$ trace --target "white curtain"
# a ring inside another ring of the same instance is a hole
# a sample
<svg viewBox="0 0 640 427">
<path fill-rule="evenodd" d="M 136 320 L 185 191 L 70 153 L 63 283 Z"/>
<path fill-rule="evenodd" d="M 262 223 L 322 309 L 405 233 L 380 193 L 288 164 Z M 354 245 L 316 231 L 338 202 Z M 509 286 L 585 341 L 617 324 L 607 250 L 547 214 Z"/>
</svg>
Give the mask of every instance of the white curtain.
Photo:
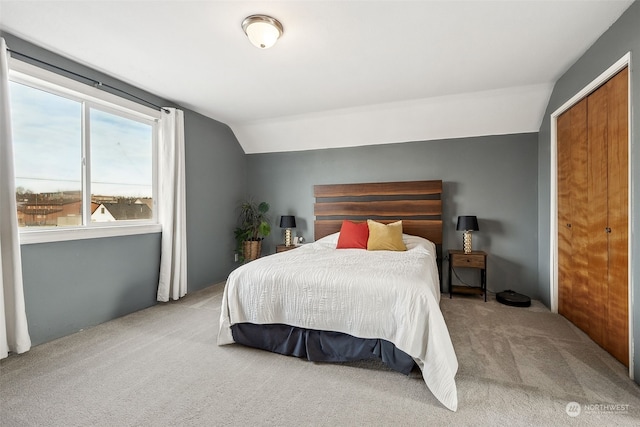
<svg viewBox="0 0 640 427">
<path fill-rule="evenodd" d="M 162 113 L 159 150 L 160 167 L 159 204 L 158 208 L 159 218 L 162 228 L 161 259 L 157 300 L 165 302 L 171 299 L 176 300 L 187 294 L 186 212 L 185 183 L 185 155 L 184 116 L 183 111 L 172 108 L 164 108 L 170 113 Z"/>
<path fill-rule="evenodd" d="M 21 353 L 28 351 L 31 346 L 28 330 L 24 299 L 21 258 L 16 210 L 14 164 L 10 117 L 8 85 L 8 55 L 5 40 L 0 37 L 0 286 L 3 290 L 0 294 L 0 358 L 6 358 L 10 352 Z"/>
</svg>

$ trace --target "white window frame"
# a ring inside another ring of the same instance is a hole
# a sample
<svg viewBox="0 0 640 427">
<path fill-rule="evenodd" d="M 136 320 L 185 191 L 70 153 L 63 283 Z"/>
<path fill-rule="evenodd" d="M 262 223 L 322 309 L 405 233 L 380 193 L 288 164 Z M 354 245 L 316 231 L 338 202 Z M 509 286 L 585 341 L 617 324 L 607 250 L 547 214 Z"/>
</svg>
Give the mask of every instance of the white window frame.
<svg viewBox="0 0 640 427">
<path fill-rule="evenodd" d="M 90 212 L 91 191 L 89 183 L 85 182 L 90 175 L 90 161 L 85 152 L 85 144 L 89 130 L 88 120 L 84 117 L 86 124 L 83 128 L 83 166 L 82 170 L 83 214 L 83 225 L 74 227 L 36 229 L 32 228 L 19 228 L 20 244 L 28 244 L 52 242 L 153 233 L 162 231 L 158 219 L 158 140 L 161 112 L 118 96 L 16 59 L 9 58 L 9 80 L 39 89 L 83 103 L 84 114 L 88 115 L 89 109 L 93 108 L 126 118 L 134 118 L 152 126 L 153 131 L 152 150 L 153 174 L 152 179 L 153 217 L 149 220 L 138 220 L 104 223 L 91 223 Z"/>
</svg>

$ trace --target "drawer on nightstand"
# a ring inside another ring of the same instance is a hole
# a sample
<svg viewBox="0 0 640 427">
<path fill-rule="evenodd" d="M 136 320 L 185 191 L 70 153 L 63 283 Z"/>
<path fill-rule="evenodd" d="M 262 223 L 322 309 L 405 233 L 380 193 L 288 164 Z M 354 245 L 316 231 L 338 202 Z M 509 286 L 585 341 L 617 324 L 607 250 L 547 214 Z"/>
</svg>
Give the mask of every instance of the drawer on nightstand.
<svg viewBox="0 0 640 427">
<path fill-rule="evenodd" d="M 459 254 L 455 255 L 451 256 L 452 267 L 464 267 L 481 268 L 485 268 L 485 259 L 484 255 L 480 254 Z"/>
<path fill-rule="evenodd" d="M 276 248 L 276 253 L 284 252 L 290 250 L 297 248 L 298 246 L 293 245 L 289 246 L 283 245 L 277 245 Z"/>
</svg>

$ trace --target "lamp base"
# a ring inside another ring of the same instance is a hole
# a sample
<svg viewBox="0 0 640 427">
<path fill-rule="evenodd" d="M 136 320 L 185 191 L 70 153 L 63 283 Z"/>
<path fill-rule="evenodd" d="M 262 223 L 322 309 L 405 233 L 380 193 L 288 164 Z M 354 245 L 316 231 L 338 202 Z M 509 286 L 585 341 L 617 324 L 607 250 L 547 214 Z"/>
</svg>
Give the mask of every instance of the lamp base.
<svg viewBox="0 0 640 427">
<path fill-rule="evenodd" d="M 288 246 L 292 246 L 292 236 L 291 229 L 287 228 L 285 231 L 285 246 L 290 247 Z"/>
<path fill-rule="evenodd" d="M 472 251 L 472 241 L 471 232 L 466 230 L 463 234 L 463 245 L 464 253 L 469 255 Z"/>
</svg>

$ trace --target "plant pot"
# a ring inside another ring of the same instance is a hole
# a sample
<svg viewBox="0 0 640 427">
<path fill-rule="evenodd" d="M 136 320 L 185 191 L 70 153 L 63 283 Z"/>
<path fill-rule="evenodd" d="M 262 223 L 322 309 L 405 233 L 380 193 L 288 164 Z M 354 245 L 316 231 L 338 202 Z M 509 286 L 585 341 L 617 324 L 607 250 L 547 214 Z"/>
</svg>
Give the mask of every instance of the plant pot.
<svg viewBox="0 0 640 427">
<path fill-rule="evenodd" d="M 243 241 L 243 254 L 245 261 L 249 261 L 254 260 L 260 257 L 262 243 L 261 239 L 256 241 Z"/>
</svg>

